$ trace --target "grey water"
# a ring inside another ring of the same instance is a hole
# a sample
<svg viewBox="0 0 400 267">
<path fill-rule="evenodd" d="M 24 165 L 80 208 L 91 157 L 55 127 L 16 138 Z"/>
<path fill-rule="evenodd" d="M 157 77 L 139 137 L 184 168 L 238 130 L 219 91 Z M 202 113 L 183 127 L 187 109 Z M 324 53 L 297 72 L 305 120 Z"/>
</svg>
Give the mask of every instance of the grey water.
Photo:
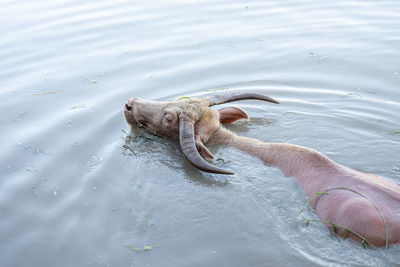
<svg viewBox="0 0 400 267">
<path fill-rule="evenodd" d="M 306 225 L 305 220 L 318 218 L 311 210 L 300 211 L 306 201 L 305 195 L 294 179 L 286 177 L 278 170 L 264 165 L 257 159 L 229 147 L 210 147 L 219 160 L 213 163 L 236 172 L 233 176 L 207 174 L 197 170 L 186 161 L 176 142 L 161 139 L 127 125 L 122 112 L 125 101 L 132 96 L 155 100 L 173 100 L 182 96 L 195 96 L 226 91 L 248 90 L 268 95 L 280 101 L 280 105 L 248 101 L 233 103 L 248 112 L 251 119 L 228 126 L 233 132 L 265 141 L 293 143 L 313 148 L 350 167 L 383 176 L 400 184 L 400 5 L 400 1 L 305 0 L 263 1 L 259 0 L 173 1 L 82 1 L 66 0 L 50 1 L 2 0 L 0 6 L 0 266 L 400 266 L 400 246 L 373 250 L 332 235 L 325 226 L 317 223 Z"/>
</svg>

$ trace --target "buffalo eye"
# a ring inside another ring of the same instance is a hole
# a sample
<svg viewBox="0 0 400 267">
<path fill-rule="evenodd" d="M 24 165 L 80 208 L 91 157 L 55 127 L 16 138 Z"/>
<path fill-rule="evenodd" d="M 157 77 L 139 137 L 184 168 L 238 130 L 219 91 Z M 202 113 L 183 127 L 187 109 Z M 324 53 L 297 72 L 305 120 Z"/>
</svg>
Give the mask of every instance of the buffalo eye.
<svg viewBox="0 0 400 267">
<path fill-rule="evenodd" d="M 164 115 L 164 119 L 167 123 L 171 123 L 173 120 L 173 116 L 171 114 L 167 113 L 165 114 Z"/>
</svg>

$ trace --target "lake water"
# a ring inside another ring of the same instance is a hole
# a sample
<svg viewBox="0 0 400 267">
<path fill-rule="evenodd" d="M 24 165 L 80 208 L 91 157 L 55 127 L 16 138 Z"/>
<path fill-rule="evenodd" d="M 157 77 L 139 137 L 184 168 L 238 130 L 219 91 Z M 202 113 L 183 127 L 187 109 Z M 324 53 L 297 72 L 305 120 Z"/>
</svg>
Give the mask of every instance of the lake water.
<svg viewBox="0 0 400 267">
<path fill-rule="evenodd" d="M 3 0 L 0 4 L 0 113 L 0 266 L 384 266 L 399 266 L 400 258 L 399 246 L 375 250 L 332 236 L 325 226 L 317 223 L 306 226 L 304 220 L 318 217 L 311 211 L 299 212 L 307 199 L 294 179 L 285 177 L 278 169 L 266 167 L 260 161 L 229 147 L 212 147 L 220 165 L 235 172 L 234 176 L 213 175 L 198 171 L 185 159 L 176 143 L 149 136 L 135 129 L 131 133 L 122 113 L 124 102 L 132 96 L 155 100 L 172 100 L 181 96 L 197 96 L 217 90 L 250 90 L 268 95 L 280 101 L 280 106 L 250 100 L 234 103 L 249 113 L 251 120 L 238 122 L 228 128 L 241 135 L 276 142 L 287 142 L 311 147 L 348 166 L 383 176 L 400 184 L 400 95 L 400 1 L 263 1 L 259 0 L 237 1 L 27 1 Z M 137 138 L 131 141 L 123 131 Z"/>
</svg>

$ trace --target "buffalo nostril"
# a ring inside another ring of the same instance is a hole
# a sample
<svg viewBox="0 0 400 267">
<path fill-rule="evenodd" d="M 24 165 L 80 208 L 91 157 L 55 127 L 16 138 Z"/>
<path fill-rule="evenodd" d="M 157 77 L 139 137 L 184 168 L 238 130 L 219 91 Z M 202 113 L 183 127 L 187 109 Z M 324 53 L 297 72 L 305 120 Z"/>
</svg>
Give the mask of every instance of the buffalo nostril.
<svg viewBox="0 0 400 267">
<path fill-rule="evenodd" d="M 130 111 L 132 108 L 130 105 L 126 104 L 125 105 L 126 110 Z"/>
</svg>

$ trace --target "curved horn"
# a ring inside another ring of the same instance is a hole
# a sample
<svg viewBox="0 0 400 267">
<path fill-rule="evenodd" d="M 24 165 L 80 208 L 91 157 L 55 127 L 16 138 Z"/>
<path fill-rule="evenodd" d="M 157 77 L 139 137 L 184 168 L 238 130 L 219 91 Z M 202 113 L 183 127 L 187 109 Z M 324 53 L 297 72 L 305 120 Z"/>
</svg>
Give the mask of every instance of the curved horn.
<svg viewBox="0 0 400 267">
<path fill-rule="evenodd" d="M 266 101 L 271 102 L 276 104 L 280 103 L 276 100 L 270 97 L 262 95 L 263 94 L 244 92 L 226 92 L 226 93 L 210 96 L 204 98 L 208 101 L 210 106 L 231 102 L 241 100 L 252 99 Z"/>
<path fill-rule="evenodd" d="M 201 156 L 197 150 L 195 146 L 194 133 L 194 123 L 188 119 L 185 115 L 184 117 L 180 118 L 179 127 L 179 135 L 180 143 L 182 150 L 184 154 L 193 165 L 199 169 L 206 172 L 222 174 L 227 174 L 231 175 L 235 173 L 219 168 L 205 161 Z"/>
</svg>

